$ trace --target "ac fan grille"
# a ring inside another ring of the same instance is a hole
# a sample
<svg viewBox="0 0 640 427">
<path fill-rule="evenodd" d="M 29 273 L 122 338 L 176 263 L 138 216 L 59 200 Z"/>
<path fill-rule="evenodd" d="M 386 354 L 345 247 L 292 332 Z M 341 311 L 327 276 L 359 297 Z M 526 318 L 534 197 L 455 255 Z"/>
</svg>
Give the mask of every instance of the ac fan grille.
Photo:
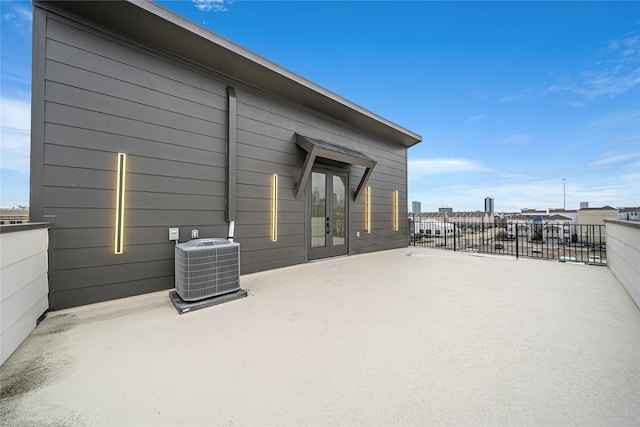
<svg viewBox="0 0 640 427">
<path fill-rule="evenodd" d="M 239 276 L 239 244 L 230 242 L 228 245 L 212 246 L 183 250 L 177 244 L 176 249 L 176 291 L 184 301 L 192 301 L 217 296 L 240 289 Z"/>
</svg>

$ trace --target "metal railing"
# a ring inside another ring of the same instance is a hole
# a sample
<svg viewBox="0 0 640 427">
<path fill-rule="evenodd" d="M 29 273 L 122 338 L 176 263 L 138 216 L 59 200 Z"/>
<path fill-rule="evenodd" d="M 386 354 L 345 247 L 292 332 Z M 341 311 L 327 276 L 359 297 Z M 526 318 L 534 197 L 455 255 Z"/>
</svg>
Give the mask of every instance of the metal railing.
<svg viewBox="0 0 640 427">
<path fill-rule="evenodd" d="M 453 250 L 545 259 L 555 259 L 566 262 L 579 262 L 600 265 L 607 264 L 606 243 L 605 225 L 582 225 L 562 223 L 533 223 L 513 222 L 497 224 L 466 222 L 448 222 L 420 221 L 409 218 L 409 244 L 415 246 L 432 247 Z"/>
</svg>

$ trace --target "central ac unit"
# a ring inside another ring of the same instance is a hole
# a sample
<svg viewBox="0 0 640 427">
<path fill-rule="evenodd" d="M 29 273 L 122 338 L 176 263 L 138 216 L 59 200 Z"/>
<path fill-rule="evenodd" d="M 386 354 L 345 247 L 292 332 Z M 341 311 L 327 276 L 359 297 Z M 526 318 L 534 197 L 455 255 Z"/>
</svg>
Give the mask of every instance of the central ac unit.
<svg viewBox="0 0 640 427">
<path fill-rule="evenodd" d="M 239 269 L 240 261 L 240 252 L 239 243 L 233 242 L 220 238 L 206 238 L 193 240 L 175 245 L 175 285 L 177 294 L 185 301 L 194 301 L 229 293 L 240 289 Z"/>
</svg>

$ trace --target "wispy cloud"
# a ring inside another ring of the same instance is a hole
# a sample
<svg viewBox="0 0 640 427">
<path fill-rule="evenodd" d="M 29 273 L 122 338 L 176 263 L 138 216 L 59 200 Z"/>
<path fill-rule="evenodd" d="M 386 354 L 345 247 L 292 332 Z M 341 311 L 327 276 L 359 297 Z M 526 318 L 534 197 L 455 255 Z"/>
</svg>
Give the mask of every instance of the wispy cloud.
<svg viewBox="0 0 640 427">
<path fill-rule="evenodd" d="M 518 145 L 527 144 L 530 140 L 532 135 L 524 133 L 520 133 L 518 134 L 512 134 L 499 141 L 501 144 L 512 145 Z"/>
<path fill-rule="evenodd" d="M 232 3 L 231 1 L 221 0 L 192 0 L 196 8 L 204 12 L 210 12 L 208 11 L 219 12 L 224 12 L 228 11 L 227 5 Z"/>
<path fill-rule="evenodd" d="M 487 98 L 487 93 L 481 90 L 475 89 L 476 90 L 472 90 L 472 95 L 476 98 L 480 100 L 483 100 Z"/>
<path fill-rule="evenodd" d="M 619 110 L 611 111 L 592 122 L 591 126 L 595 129 L 602 128 L 609 128 L 612 126 L 631 126 L 634 130 L 638 130 L 638 123 L 640 123 L 640 109 L 621 109 Z"/>
<path fill-rule="evenodd" d="M 474 160 L 455 158 L 436 158 L 432 159 L 428 159 L 408 160 L 409 179 L 417 179 L 424 176 L 446 174 L 477 172 L 489 172 L 492 170 L 480 162 Z"/>
<path fill-rule="evenodd" d="M 481 115 L 476 115 L 469 118 L 468 121 L 471 122 L 475 122 L 483 119 L 487 117 L 486 116 L 485 114 L 479 114 Z"/>
<path fill-rule="evenodd" d="M 501 99 L 501 102 L 510 102 L 522 99 L 528 98 L 531 94 L 535 92 L 533 89 L 526 89 L 519 91 L 510 95 L 506 96 Z"/>
<path fill-rule="evenodd" d="M 607 97 L 611 98 L 629 91 L 640 84 L 640 35 L 636 32 L 632 32 L 610 42 L 598 52 L 598 60 L 591 69 L 585 71 L 576 76 L 564 77 L 543 91 L 544 94 L 569 93 L 576 95 L 584 101 L 592 101 L 600 97 Z M 577 101 L 573 101 L 575 106 L 582 107 L 584 103 Z"/>
<path fill-rule="evenodd" d="M 14 28 L 18 32 L 22 34 L 27 34 L 31 32 L 32 20 L 32 9 L 19 4 L 11 3 L 4 7 L 4 10 L 2 14 L 2 20 L 6 22 Z"/>
<path fill-rule="evenodd" d="M 1 100 L 0 132 L 2 143 L 0 147 L 0 168 L 10 170 L 21 172 L 25 172 L 29 171 L 30 141 L 30 115 L 31 111 L 29 102 L 3 97 Z"/>
<path fill-rule="evenodd" d="M 606 97 L 611 98 L 626 93 L 640 85 L 640 33 L 633 31 L 609 42 L 596 53 L 597 60 L 589 67 L 579 73 L 557 77 L 554 83 L 542 88 L 529 88 L 513 93 L 502 98 L 501 102 L 510 102 L 537 96 L 568 94 L 573 96 L 560 102 L 564 105 L 576 108 L 584 108 L 598 98 Z"/>
<path fill-rule="evenodd" d="M 624 162 L 635 159 L 640 157 L 640 153 L 632 153 L 616 154 L 608 153 L 603 155 L 600 159 L 590 163 L 590 166 L 598 166 L 611 165 L 611 164 Z"/>
</svg>

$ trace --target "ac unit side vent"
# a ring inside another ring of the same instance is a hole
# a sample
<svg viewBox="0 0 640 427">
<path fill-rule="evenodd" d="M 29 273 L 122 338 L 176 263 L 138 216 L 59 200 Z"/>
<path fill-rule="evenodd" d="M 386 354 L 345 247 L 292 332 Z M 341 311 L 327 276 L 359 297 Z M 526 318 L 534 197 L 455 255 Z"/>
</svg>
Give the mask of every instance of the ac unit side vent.
<svg viewBox="0 0 640 427">
<path fill-rule="evenodd" d="M 239 271 L 240 267 L 240 245 L 236 242 L 230 242 L 225 239 L 196 239 L 175 246 L 175 283 L 176 291 L 181 298 L 186 301 L 195 301 L 220 295 L 235 291 L 240 289 Z"/>
</svg>

